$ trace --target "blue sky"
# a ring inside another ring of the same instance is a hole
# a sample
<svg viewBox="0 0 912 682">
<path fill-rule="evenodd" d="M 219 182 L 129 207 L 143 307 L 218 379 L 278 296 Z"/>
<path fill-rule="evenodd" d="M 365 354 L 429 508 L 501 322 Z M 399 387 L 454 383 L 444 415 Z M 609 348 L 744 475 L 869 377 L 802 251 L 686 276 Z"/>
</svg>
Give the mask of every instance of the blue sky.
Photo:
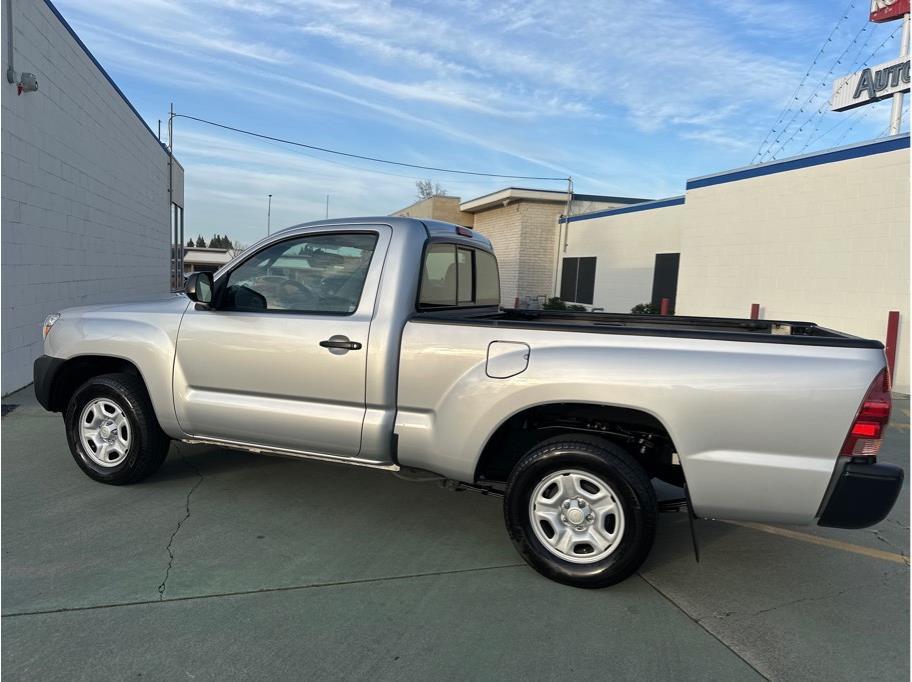
<svg viewBox="0 0 912 682">
<path fill-rule="evenodd" d="M 749 164 L 786 103 L 805 105 L 775 150 L 777 158 L 881 136 L 888 124 L 889 102 L 835 115 L 825 107 L 833 78 L 896 56 L 899 35 L 877 50 L 900 23 L 868 24 L 866 0 L 856 0 L 794 101 L 791 95 L 850 0 L 602 0 L 558 3 L 552 0 L 363 2 L 314 0 L 56 0 L 59 9 L 154 130 L 173 100 L 176 111 L 315 145 L 418 164 L 522 175 L 573 177 L 577 192 L 658 198 L 682 193 L 686 178 Z M 510 184 L 562 189 L 562 183 L 468 178 L 385 166 L 310 153 L 179 119 L 175 121 L 175 153 L 186 168 L 186 231 L 225 234 L 249 244 L 265 232 L 266 195 L 272 192 L 274 228 L 323 217 L 326 194 L 330 194 L 330 216 L 386 214 L 414 201 L 416 178 L 430 177 L 464 200 Z"/>
</svg>

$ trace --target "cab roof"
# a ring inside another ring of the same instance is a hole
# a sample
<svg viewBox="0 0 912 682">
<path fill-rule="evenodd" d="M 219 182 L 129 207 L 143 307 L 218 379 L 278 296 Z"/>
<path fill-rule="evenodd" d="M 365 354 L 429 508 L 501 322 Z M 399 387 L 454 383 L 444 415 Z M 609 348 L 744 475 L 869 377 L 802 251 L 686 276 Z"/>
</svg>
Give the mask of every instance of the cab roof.
<svg viewBox="0 0 912 682">
<path fill-rule="evenodd" d="M 286 228 L 275 233 L 322 226 L 357 225 L 375 224 L 388 225 L 395 231 L 421 229 L 432 239 L 445 239 L 479 246 L 487 250 L 492 250 L 492 244 L 486 236 L 470 228 L 443 221 L 394 216 L 368 216 L 363 217 L 328 219 L 299 224 Z"/>
</svg>

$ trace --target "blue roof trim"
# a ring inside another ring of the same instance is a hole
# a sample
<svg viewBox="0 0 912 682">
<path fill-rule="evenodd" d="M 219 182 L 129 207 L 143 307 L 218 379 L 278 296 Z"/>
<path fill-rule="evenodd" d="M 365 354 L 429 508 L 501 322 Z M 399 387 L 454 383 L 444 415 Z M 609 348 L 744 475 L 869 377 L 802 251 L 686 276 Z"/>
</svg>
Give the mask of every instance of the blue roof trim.
<svg viewBox="0 0 912 682">
<path fill-rule="evenodd" d="M 157 134 L 155 133 L 114 81 L 91 52 L 74 30 L 50 0 L 44 0 L 46 5 L 66 29 L 101 73 L 107 80 L 151 135 L 166 154 L 168 153 L 167 147 L 159 139 Z"/>
<path fill-rule="evenodd" d="M 560 219 L 560 223 L 567 223 L 603 217 L 643 211 L 685 204 L 685 198 L 683 195 L 666 199 L 644 202 L 629 206 L 620 208 L 602 210 L 589 213 L 581 214 Z"/>
<path fill-rule="evenodd" d="M 907 133 L 879 140 L 865 142 L 806 155 L 789 158 L 711 175 L 694 178 L 687 181 L 686 188 L 688 190 L 768 175 L 888 152 L 910 147 L 910 137 Z"/>
</svg>

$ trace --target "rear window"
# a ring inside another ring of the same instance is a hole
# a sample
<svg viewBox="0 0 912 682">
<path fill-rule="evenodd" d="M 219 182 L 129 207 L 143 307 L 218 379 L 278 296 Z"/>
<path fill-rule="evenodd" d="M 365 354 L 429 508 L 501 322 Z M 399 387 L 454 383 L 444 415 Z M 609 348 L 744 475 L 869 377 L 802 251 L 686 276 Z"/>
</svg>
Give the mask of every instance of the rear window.
<svg viewBox="0 0 912 682">
<path fill-rule="evenodd" d="M 423 265 L 419 297 L 419 306 L 425 308 L 466 306 L 499 305 L 499 280 L 496 261 L 493 255 L 477 249 L 449 244 L 432 244 L 427 248 Z"/>
</svg>

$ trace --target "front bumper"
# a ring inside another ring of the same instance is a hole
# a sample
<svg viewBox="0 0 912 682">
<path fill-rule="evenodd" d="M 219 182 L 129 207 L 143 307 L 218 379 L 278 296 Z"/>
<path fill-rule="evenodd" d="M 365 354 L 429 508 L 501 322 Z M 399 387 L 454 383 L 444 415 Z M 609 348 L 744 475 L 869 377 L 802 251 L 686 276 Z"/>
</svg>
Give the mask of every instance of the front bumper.
<svg viewBox="0 0 912 682">
<path fill-rule="evenodd" d="M 882 521 L 891 510 L 899 494 L 904 478 L 904 470 L 895 465 L 882 463 L 848 463 L 843 469 L 819 520 L 819 525 L 823 526 L 854 529 L 867 527 Z"/>
<path fill-rule="evenodd" d="M 66 360 L 43 355 L 35 360 L 33 367 L 34 388 L 36 397 L 38 401 L 46 410 L 55 411 L 59 411 L 60 408 L 54 405 L 52 389 L 56 376 Z"/>
</svg>

